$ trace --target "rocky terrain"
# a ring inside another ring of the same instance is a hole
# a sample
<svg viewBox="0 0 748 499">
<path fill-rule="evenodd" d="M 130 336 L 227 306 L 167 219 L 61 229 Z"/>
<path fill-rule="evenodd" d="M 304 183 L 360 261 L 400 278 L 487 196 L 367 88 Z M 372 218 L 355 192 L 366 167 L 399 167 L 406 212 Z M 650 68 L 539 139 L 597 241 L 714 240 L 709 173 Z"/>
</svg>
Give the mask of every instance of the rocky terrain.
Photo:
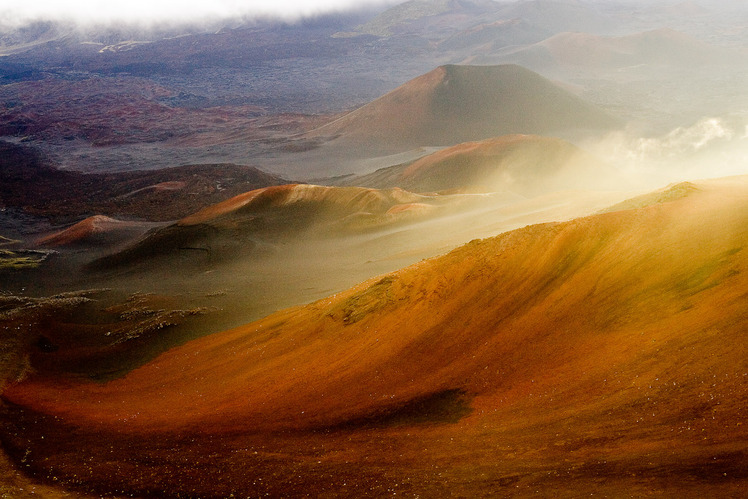
<svg viewBox="0 0 748 499">
<path fill-rule="evenodd" d="M 185 23 L 92 23 L 42 19 L 23 24 L 0 19 L 0 497 L 444 497 L 604 496 L 741 497 L 746 485 L 746 344 L 748 173 L 748 10 L 737 1 L 410 0 L 297 17 L 213 17 Z"/>
<path fill-rule="evenodd" d="M 63 222 L 86 215 L 98 214 L 125 217 L 147 221 L 167 221 L 185 216 L 203 207 L 248 190 L 289 182 L 284 179 L 261 171 L 254 167 L 230 164 L 189 165 L 164 169 L 115 173 L 85 173 L 59 169 L 49 160 L 30 147 L 1 142 L 0 149 L 0 201 L 3 207 L 24 209 L 28 213 Z"/>
<path fill-rule="evenodd" d="M 13 455 L 23 457 L 37 477 L 51 477 L 81 491 L 126 490 L 139 496 L 169 489 L 176 496 L 183 491 L 209 497 L 264 494 L 279 495 L 335 489 L 350 495 L 374 496 L 397 490 L 409 494 L 457 493 L 464 495 L 505 492 L 524 496 L 549 487 L 568 497 L 578 493 L 651 492 L 696 497 L 704 488 L 733 496 L 744 486 L 746 455 L 742 446 L 746 347 L 742 337 L 745 313 L 746 182 L 744 178 L 699 184 L 685 195 L 632 210 L 616 211 L 568 222 L 536 225 L 466 245 L 446 255 L 364 283 L 344 293 L 178 347 L 123 378 L 101 386 L 41 370 L 31 378 L 6 390 L 4 396 L 16 406 L 4 434 Z M 107 473 L 124 466 L 128 473 Z"/>
</svg>

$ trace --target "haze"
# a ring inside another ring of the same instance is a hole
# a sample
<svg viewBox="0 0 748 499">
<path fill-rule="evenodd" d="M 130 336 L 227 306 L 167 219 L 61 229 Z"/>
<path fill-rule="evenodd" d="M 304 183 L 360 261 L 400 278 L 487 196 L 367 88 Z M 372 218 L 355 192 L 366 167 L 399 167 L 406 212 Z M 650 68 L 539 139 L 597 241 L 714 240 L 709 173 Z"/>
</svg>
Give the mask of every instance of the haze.
<svg viewBox="0 0 748 499">
<path fill-rule="evenodd" d="M 0 497 L 98 497 L 463 497 L 743 497 L 747 488 L 748 337 L 748 3 L 728 0 L 378 0 L 147 2 L 0 2 Z"/>
<path fill-rule="evenodd" d="M 24 2 L 16 0 L 3 0 L 0 4 L 0 26 L 17 26 L 36 21 L 71 21 L 83 24 L 119 23 L 156 24 L 182 22 L 190 23 L 233 18 L 276 16 L 292 20 L 331 12 L 365 8 L 394 6 L 405 2 L 401 0 L 218 0 L 211 1 L 199 0 L 174 1 L 170 0 L 134 0 L 126 2 L 99 0 L 78 0 L 74 1 L 36 0 L 32 2 Z M 677 5 L 678 0 L 643 1 L 639 0 L 596 0 L 587 2 L 591 5 Z M 738 10 L 743 6 L 741 1 L 723 0 L 696 3 L 728 10 Z M 496 0 L 495 2 L 509 4 L 511 0 Z"/>
<path fill-rule="evenodd" d="M 7 25 L 17 25 L 32 21 L 76 21 L 84 24 L 117 22 L 154 24 L 158 23 L 191 22 L 238 17 L 267 16 L 278 16 L 286 18 L 295 18 L 354 8 L 397 3 L 391 0 L 370 0 L 366 1 L 340 0 L 308 0 L 304 1 L 286 0 L 217 0 L 213 1 L 195 0 L 182 1 L 162 0 L 155 1 L 137 0 L 122 2 L 98 0 L 57 1 L 53 0 L 40 0 L 32 2 L 4 1 L 0 5 L 0 23 Z"/>
</svg>

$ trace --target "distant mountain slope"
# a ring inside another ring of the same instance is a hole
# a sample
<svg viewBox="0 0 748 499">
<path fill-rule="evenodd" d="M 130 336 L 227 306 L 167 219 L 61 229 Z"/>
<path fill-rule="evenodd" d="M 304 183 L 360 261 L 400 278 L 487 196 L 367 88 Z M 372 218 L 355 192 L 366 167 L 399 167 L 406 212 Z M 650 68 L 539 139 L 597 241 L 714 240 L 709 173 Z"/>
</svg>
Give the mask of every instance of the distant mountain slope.
<svg viewBox="0 0 748 499">
<path fill-rule="evenodd" d="M 210 496 L 344 492 L 357 496 L 372 496 L 372 484 L 406 484 L 412 494 L 478 496 L 489 490 L 563 490 L 568 497 L 584 492 L 678 492 L 678 496 L 738 495 L 746 481 L 745 427 L 748 308 L 748 184 L 744 178 L 699 184 L 699 191 L 672 201 L 560 223 L 534 225 L 462 247 L 446 255 L 391 273 L 307 306 L 293 308 L 239 328 L 199 339 L 174 349 L 123 378 L 102 384 L 35 376 L 4 391 L 6 400 L 25 408 L 2 436 L 14 455 L 72 485 L 84 471 L 96 490 L 122 490 L 138 494 L 163 490 Z M 127 465 L 128 473 L 105 473 L 117 464 Z M 434 469 L 444 477 L 434 489 Z M 204 465 L 192 460 L 210 454 Z M 247 475 L 274 479 L 249 481 Z"/>
<path fill-rule="evenodd" d="M 397 148 L 431 145 L 448 145 L 514 133 L 546 134 L 577 129 L 608 129 L 617 125 L 614 119 L 539 75 L 516 65 L 488 66 L 465 66 L 447 65 L 438 68 L 407 83 L 378 99 L 310 133 L 314 136 L 340 137 L 349 141 L 378 144 L 382 147 Z"/>
<path fill-rule="evenodd" d="M 140 222 L 127 222 L 100 215 L 96 215 L 87 218 L 63 230 L 47 235 L 36 241 L 37 245 L 48 247 L 59 247 L 85 245 L 102 245 L 106 246 L 134 238 L 145 233 L 152 224 Z"/>
<path fill-rule="evenodd" d="M 528 30 L 536 33 L 543 32 L 550 34 L 566 31 L 581 31 L 598 32 L 605 31 L 616 25 L 616 21 L 592 3 L 573 0 L 525 0 L 513 2 L 498 2 L 490 0 L 410 0 L 393 6 L 350 32 L 340 35 L 372 35 L 380 37 L 415 36 L 436 40 L 452 37 L 458 31 L 469 30 L 481 26 L 490 26 L 494 23 L 510 22 L 517 21 L 530 27 Z M 511 44 L 522 43 L 516 40 Z"/>
<path fill-rule="evenodd" d="M 381 188 L 399 187 L 414 192 L 429 192 L 465 189 L 483 191 L 510 191 L 524 195 L 534 195 L 542 192 L 583 186 L 591 177 L 599 179 L 603 168 L 602 162 L 569 143 L 559 139 L 529 135 L 508 135 L 480 141 L 459 144 L 426 156 L 413 162 L 377 170 L 370 174 L 348 179 L 347 184 Z"/>
<path fill-rule="evenodd" d="M 341 33 L 337 36 L 371 35 L 385 37 L 394 35 L 419 33 L 427 37 L 432 37 L 441 31 L 437 28 L 441 25 L 454 29 L 454 25 L 463 22 L 473 23 L 481 15 L 496 11 L 499 5 L 490 0 L 410 0 L 399 4 L 390 8 L 348 33 Z"/>
<path fill-rule="evenodd" d="M 186 252 L 203 251 L 216 263 L 224 259 L 235 259 L 269 243 L 274 243 L 288 238 L 299 241 L 319 231 L 324 233 L 367 230 L 430 215 L 449 202 L 438 197 L 419 195 L 399 189 L 380 190 L 357 187 L 331 187 L 302 184 L 290 184 L 259 189 L 244 193 L 217 204 L 209 206 L 170 225 L 153 231 L 132 246 L 112 255 L 100 259 L 93 263 L 92 268 L 107 270 L 115 266 L 145 263 L 157 256 L 177 257 Z"/>
<path fill-rule="evenodd" d="M 240 193 L 257 188 L 287 183 L 284 179 L 249 166 L 229 164 L 188 165 L 157 170 L 96 174 L 57 169 L 50 160 L 32 148 L 0 141 L 0 202 L 5 206 L 22 208 L 32 213 L 64 221 L 99 214 L 143 219 L 153 221 L 174 220 L 190 214 L 207 205 L 218 202 Z"/>
<path fill-rule="evenodd" d="M 179 225 L 193 225 L 218 220 L 224 217 L 249 213 L 267 212 L 271 213 L 288 208 L 312 206 L 313 214 L 340 213 L 349 214 L 359 212 L 382 213 L 393 205 L 415 201 L 419 196 L 397 189 L 389 191 L 381 191 L 359 188 L 337 188 L 300 184 L 265 188 L 245 193 L 213 206 L 209 206 L 197 213 L 180 220 Z"/>
<path fill-rule="evenodd" d="M 511 19 L 500 19 L 495 21 L 482 23 L 456 33 L 442 40 L 438 45 L 440 49 L 454 51 L 469 51 L 466 55 L 469 59 L 480 53 L 489 53 L 508 46 L 524 45 L 539 42 L 551 36 L 551 32 L 533 25 L 522 19 L 513 18 Z"/>
<path fill-rule="evenodd" d="M 493 55 L 487 55 L 477 59 L 484 62 L 499 61 L 512 62 L 536 69 L 558 69 L 582 68 L 608 70 L 642 65 L 675 67 L 694 70 L 701 67 L 742 61 L 745 54 L 733 49 L 715 46 L 674 30 L 665 28 L 655 30 L 615 37 L 576 32 L 567 32 L 558 34 L 538 43 L 523 48 L 508 48 Z"/>
<path fill-rule="evenodd" d="M 600 5 L 595 5 L 595 3 L 576 0 L 521 0 L 513 2 L 509 2 L 499 11 L 502 17 L 508 19 L 518 18 L 545 30 L 555 33 L 566 31 L 582 31 L 596 33 L 605 32 L 619 23 L 601 10 Z"/>
</svg>

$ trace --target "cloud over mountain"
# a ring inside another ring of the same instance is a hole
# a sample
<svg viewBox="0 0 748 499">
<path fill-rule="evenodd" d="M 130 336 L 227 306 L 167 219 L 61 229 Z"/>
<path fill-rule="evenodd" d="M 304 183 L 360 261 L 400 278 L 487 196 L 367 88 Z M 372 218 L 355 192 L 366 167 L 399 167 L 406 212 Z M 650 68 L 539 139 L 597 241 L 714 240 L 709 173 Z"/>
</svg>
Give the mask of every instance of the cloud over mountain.
<svg viewBox="0 0 748 499">
<path fill-rule="evenodd" d="M 237 0 L 216 0 L 212 1 L 192 0 L 177 2 L 166 0 L 135 0 L 127 2 L 110 2 L 98 0 L 80 0 L 73 2 L 62 2 L 51 0 L 38 0 L 34 2 L 13 2 L 13 6 L 0 6 L 0 25 L 16 25 L 35 20 L 53 20 L 76 21 L 86 23 L 131 22 L 144 23 L 200 22 L 205 20 L 249 16 L 280 16 L 293 18 L 377 4 L 394 3 L 380 0 L 372 0 L 357 2 L 350 0 L 317 0 L 301 2 L 290 0 L 254 0 L 250 2 Z"/>
</svg>

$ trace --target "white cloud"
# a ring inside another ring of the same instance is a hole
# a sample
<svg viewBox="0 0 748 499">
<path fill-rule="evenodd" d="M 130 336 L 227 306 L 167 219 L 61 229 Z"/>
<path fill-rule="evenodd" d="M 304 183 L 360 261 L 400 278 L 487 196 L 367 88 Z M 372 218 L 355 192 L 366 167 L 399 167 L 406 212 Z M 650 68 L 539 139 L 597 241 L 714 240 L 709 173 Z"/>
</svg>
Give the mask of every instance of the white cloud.
<svg viewBox="0 0 748 499">
<path fill-rule="evenodd" d="M 0 0 L 0 25 L 16 25 L 36 20 L 61 20 L 88 23 L 128 22 L 151 23 L 209 20 L 249 15 L 275 15 L 287 17 L 305 16 L 354 7 L 362 7 L 374 4 L 398 3 L 392 0 L 292 0 L 41 0 Z"/>
<path fill-rule="evenodd" d="M 673 130 L 663 137 L 655 138 L 638 139 L 634 149 L 643 157 L 658 158 L 671 158 L 694 153 L 720 139 L 730 139 L 734 136 L 734 132 L 723 120 L 716 118 L 706 118 L 689 127 L 680 127 Z"/>
<path fill-rule="evenodd" d="M 631 184 L 649 188 L 670 182 L 748 174 L 748 127 L 745 116 L 732 116 L 728 118 L 708 117 L 688 126 L 678 127 L 665 134 L 654 137 L 643 137 L 633 136 L 625 132 L 617 132 L 609 135 L 600 141 L 583 144 L 584 148 L 604 159 L 610 164 L 616 165 L 619 170 Z M 746 135 L 741 134 L 745 127 Z"/>
<path fill-rule="evenodd" d="M 624 132 L 618 132 L 610 135 L 603 141 L 601 146 L 591 146 L 600 151 L 608 151 L 612 157 L 625 160 L 648 161 L 664 161 L 688 157 L 712 145 L 733 139 L 736 134 L 735 129 L 722 118 L 705 118 L 692 125 L 676 128 L 666 134 L 656 137 L 632 137 Z"/>
</svg>

